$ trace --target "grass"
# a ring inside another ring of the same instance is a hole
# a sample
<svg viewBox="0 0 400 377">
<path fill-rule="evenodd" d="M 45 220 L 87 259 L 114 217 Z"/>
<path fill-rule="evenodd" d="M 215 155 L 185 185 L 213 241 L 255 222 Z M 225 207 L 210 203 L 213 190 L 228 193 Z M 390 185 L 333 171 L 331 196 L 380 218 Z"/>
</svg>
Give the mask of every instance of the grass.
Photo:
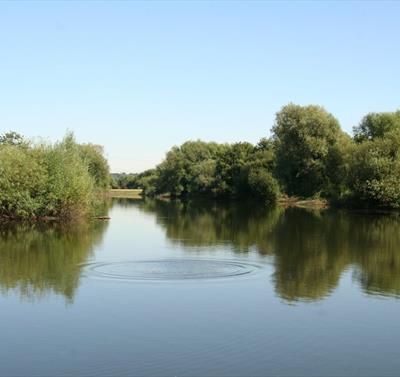
<svg viewBox="0 0 400 377">
<path fill-rule="evenodd" d="M 109 193 L 110 197 L 127 198 L 131 198 L 140 199 L 142 190 L 140 189 L 111 189 Z"/>
</svg>

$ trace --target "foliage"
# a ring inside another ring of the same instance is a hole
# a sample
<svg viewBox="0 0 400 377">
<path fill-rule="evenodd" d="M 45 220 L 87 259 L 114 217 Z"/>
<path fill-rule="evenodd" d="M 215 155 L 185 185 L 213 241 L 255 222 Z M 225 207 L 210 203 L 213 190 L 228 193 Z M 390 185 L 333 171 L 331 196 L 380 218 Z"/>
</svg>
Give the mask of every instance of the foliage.
<svg viewBox="0 0 400 377">
<path fill-rule="evenodd" d="M 387 134 L 384 138 L 380 137 L 370 140 L 363 141 L 355 146 L 351 158 L 351 172 L 349 182 L 353 203 L 364 206 L 396 208 L 400 208 L 400 133 L 396 131 Z"/>
<path fill-rule="evenodd" d="M 329 166 L 328 161 L 335 161 L 330 155 L 336 151 L 342 133 L 338 121 L 321 106 L 301 106 L 290 104 L 285 106 L 277 113 L 275 125 L 272 130 L 275 143 L 277 160 L 277 174 L 287 194 L 303 197 L 310 197 L 317 196 L 329 190 L 330 184 L 330 171 L 335 167 Z"/>
<path fill-rule="evenodd" d="M 158 177 L 157 173 L 155 169 L 150 169 L 140 174 L 139 183 L 144 195 L 153 196 L 157 195 L 156 194 L 156 188 Z"/>
<path fill-rule="evenodd" d="M 354 128 L 354 137 L 357 142 L 361 142 L 369 140 L 374 140 L 377 138 L 383 138 L 389 133 L 396 131 L 400 131 L 400 110 L 394 112 L 372 113 L 366 115 L 358 126 Z"/>
<path fill-rule="evenodd" d="M 114 173 L 115 174 L 111 174 L 111 185 L 113 189 L 138 189 L 139 187 L 139 176 L 138 174 Z"/>
<path fill-rule="evenodd" d="M 278 198 L 279 188 L 277 182 L 274 178 L 271 173 L 264 169 L 260 168 L 251 168 L 248 175 L 248 182 L 251 192 L 257 197 L 264 199 L 269 203 L 275 203 Z"/>
<path fill-rule="evenodd" d="M 273 158 L 273 144 L 265 140 L 255 147 L 249 143 L 221 144 L 198 141 L 189 141 L 178 147 L 173 147 L 167 154 L 165 159 L 150 175 L 140 180 L 146 195 L 168 194 L 174 197 L 184 197 L 203 196 L 214 197 L 251 196 L 261 198 L 271 203 L 275 202 L 279 191 L 277 182 L 272 174 Z"/>
<path fill-rule="evenodd" d="M 48 180 L 48 173 L 46 168 L 42 162 L 43 154 L 41 151 L 35 151 L 28 149 L 21 149 L 12 145 L 5 145 L 0 148 L 0 214 L 15 217 L 30 217 L 37 213 L 42 212 L 44 204 L 44 197 L 46 193 L 46 183 Z"/>
<path fill-rule="evenodd" d="M 350 192 L 349 197 L 352 205 L 372 207 L 400 208 L 400 111 L 395 112 L 371 113 L 366 115 L 358 126 L 354 128 L 354 139 L 356 143 L 352 148 L 352 152 L 349 159 L 350 172 L 348 183 Z"/>
<path fill-rule="evenodd" d="M 104 151 L 103 147 L 99 145 L 89 144 L 83 144 L 79 146 L 80 154 L 83 159 L 88 167 L 89 174 L 94 178 L 95 186 L 102 190 L 107 190 L 110 186 L 110 175 L 108 162 L 104 155 Z"/>
<path fill-rule="evenodd" d="M 175 197 L 191 197 L 196 196 L 258 198 L 270 203 L 276 202 L 280 194 L 309 198 L 324 197 L 332 203 L 374 207 L 400 208 L 400 111 L 389 113 L 371 113 L 364 117 L 359 126 L 354 128 L 354 137 L 352 138 L 341 130 L 338 121 L 322 107 L 313 105 L 305 106 L 290 104 L 285 106 L 277 113 L 275 125 L 272 129 L 273 139 L 262 139 L 256 146 L 246 142 L 230 144 L 207 143 L 202 141 L 189 141 L 170 150 L 163 161 L 157 167 L 144 177 L 134 176 L 135 184 L 144 189 L 144 194 L 151 196 L 165 194 Z"/>
<path fill-rule="evenodd" d="M 169 150 L 164 160 L 154 168 L 138 174 L 111 174 L 101 146 L 90 144 L 78 145 L 70 134 L 61 142 L 54 145 L 40 144 L 34 145 L 15 132 L 8 132 L 0 135 L 0 216 L 28 218 L 46 216 L 69 217 L 88 212 L 97 192 L 106 190 L 110 185 L 114 188 L 142 189 L 145 196 L 167 195 L 171 197 L 256 198 L 268 203 L 275 203 L 281 194 L 306 198 L 324 197 L 334 203 L 350 204 L 358 206 L 400 208 L 400 111 L 368 114 L 354 130 L 353 138 L 342 131 L 337 120 L 322 107 L 313 105 L 305 106 L 290 104 L 277 113 L 271 139 L 264 138 L 256 145 L 246 142 L 227 144 L 199 141 L 188 141 Z"/>
<path fill-rule="evenodd" d="M 93 146 L 82 146 L 76 143 L 72 134 L 68 134 L 62 141 L 53 145 L 45 144 L 30 145 L 26 143 L 4 143 L 0 145 L 0 216 L 11 218 L 27 218 L 48 217 L 69 218 L 83 215 L 89 212 L 95 200 L 97 192 L 106 188 L 105 180 L 109 177 L 107 165 L 101 154 L 99 149 L 94 150 Z"/>
<path fill-rule="evenodd" d="M 200 141 L 189 141 L 178 147 L 173 147 L 167 154 L 165 159 L 157 168 L 158 179 L 156 181 L 156 192 L 163 193 L 168 193 L 173 196 L 187 196 L 199 194 L 208 194 L 212 193 L 216 159 L 222 147 L 216 143 L 208 143 Z"/>
</svg>

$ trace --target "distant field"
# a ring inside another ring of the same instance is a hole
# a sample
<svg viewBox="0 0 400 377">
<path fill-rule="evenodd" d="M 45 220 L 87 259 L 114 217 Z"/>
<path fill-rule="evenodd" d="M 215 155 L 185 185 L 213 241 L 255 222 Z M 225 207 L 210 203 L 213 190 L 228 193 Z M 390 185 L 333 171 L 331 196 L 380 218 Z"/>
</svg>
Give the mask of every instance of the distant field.
<svg viewBox="0 0 400 377">
<path fill-rule="evenodd" d="M 130 198 L 141 198 L 140 193 L 141 195 L 142 190 L 140 189 L 111 189 L 110 191 L 110 195 L 111 197 Z"/>
</svg>

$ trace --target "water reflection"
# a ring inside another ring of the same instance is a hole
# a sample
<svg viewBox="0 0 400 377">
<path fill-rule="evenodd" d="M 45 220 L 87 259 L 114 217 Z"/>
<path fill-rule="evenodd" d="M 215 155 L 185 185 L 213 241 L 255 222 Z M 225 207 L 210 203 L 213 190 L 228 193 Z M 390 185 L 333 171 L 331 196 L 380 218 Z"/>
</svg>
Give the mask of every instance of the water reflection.
<svg viewBox="0 0 400 377">
<path fill-rule="evenodd" d="M 114 207 L 132 210 L 132 221 L 137 222 L 143 212 L 154 216 L 159 227 L 163 228 L 169 243 L 182 246 L 186 253 L 202 250 L 214 252 L 217 257 L 225 258 L 227 249 L 243 254 L 254 253 L 267 257 L 273 264 L 272 282 L 279 297 L 290 302 L 298 300 L 307 301 L 320 300 L 330 295 L 338 286 L 343 272 L 350 271 L 354 280 L 366 294 L 400 297 L 400 216 L 394 213 L 390 214 L 356 213 L 347 211 L 270 208 L 252 202 L 232 203 L 197 201 L 190 202 L 119 199 L 113 201 Z M 100 221 L 75 224 L 26 224 L 0 225 L 0 292 L 17 291 L 24 299 L 34 299 L 51 293 L 63 296 L 68 302 L 72 302 L 82 274 L 82 265 L 87 261 L 95 247 L 100 244 L 108 223 Z M 115 262 L 115 245 L 123 246 L 119 240 L 131 232 L 129 217 L 115 218 L 111 234 L 110 253 Z M 145 224 L 148 236 L 139 239 L 126 237 L 127 248 L 132 250 L 132 243 L 148 242 L 148 237 L 158 234 L 152 222 Z M 109 208 L 107 203 L 100 214 L 107 214 Z M 128 257 L 133 260 L 138 257 L 133 254 Z"/>
<path fill-rule="evenodd" d="M 189 250 L 193 246 L 203 246 L 207 248 L 229 243 L 236 252 L 244 253 L 254 249 L 260 254 L 273 256 L 275 272 L 273 276 L 273 281 L 278 295 L 288 301 L 300 300 L 313 301 L 322 299 L 335 290 L 344 271 L 352 269 L 354 277 L 366 293 L 400 297 L 400 218 L 398 214 L 357 213 L 345 211 L 323 210 L 311 210 L 296 208 L 283 209 L 279 208 L 268 209 L 255 203 L 179 202 L 157 201 L 144 201 L 137 204 L 142 211 L 153 212 L 156 216 L 158 224 L 163 227 L 169 240 L 182 245 Z"/>
<path fill-rule="evenodd" d="M 188 246 L 213 246 L 229 242 L 237 252 L 247 252 L 254 247 L 262 254 L 267 254 L 271 252 L 272 246 L 271 242 L 274 229 L 283 211 L 282 207 L 270 208 L 251 202 L 234 203 L 230 202 L 225 203 L 209 201 L 195 201 L 187 202 L 171 201 L 152 201 L 148 200 L 140 203 L 140 207 L 143 211 L 155 213 L 159 224 L 165 228 L 167 237 L 170 241 Z"/>
<path fill-rule="evenodd" d="M 43 297 L 47 294 L 52 293 L 64 296 L 67 302 L 72 302 L 79 283 L 81 272 L 81 264 L 87 260 L 95 246 L 101 242 L 103 234 L 107 226 L 107 222 L 98 221 L 94 222 L 69 224 L 1 224 L 0 229 L 0 290 L 3 295 L 12 290 L 17 290 L 22 298 L 31 300 Z"/>
</svg>

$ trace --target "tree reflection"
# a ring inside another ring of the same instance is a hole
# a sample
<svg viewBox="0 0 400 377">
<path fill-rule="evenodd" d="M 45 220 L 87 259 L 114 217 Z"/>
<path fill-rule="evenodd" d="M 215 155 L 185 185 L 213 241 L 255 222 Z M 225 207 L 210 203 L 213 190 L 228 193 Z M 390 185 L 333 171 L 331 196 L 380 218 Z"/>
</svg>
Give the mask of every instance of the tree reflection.
<svg viewBox="0 0 400 377">
<path fill-rule="evenodd" d="M 355 275 L 359 280 L 363 289 L 368 293 L 375 293 L 394 296 L 400 296 L 400 218 L 398 215 L 364 216 L 359 215 L 356 220 L 357 226 L 349 233 L 349 237 L 352 247 L 350 251 L 352 254 L 352 260 L 358 267 Z"/>
<path fill-rule="evenodd" d="M 270 242 L 272 232 L 283 209 L 277 207 L 273 208 L 268 208 L 253 202 L 234 203 L 230 202 L 206 201 L 190 201 L 186 202 L 176 201 L 153 201 L 147 200 L 140 205 L 142 210 L 156 213 L 158 223 L 164 227 L 169 240 L 189 247 L 210 246 L 228 243 L 238 252 L 246 252 L 254 247 L 262 254 L 270 254 L 272 246 Z"/>
<path fill-rule="evenodd" d="M 257 250 L 261 255 L 273 255 L 275 269 L 273 279 L 278 295 L 288 301 L 300 300 L 313 301 L 322 299 L 332 293 L 338 285 L 343 272 L 352 269 L 354 277 L 366 293 L 383 295 L 400 296 L 400 217 L 397 213 L 385 214 L 328 210 L 311 210 L 296 208 L 269 208 L 253 203 L 185 202 L 173 201 L 145 201 L 138 204 L 142 211 L 155 213 L 158 224 L 164 228 L 169 241 L 179 243 L 188 248 L 195 246 L 215 246 L 228 243 L 236 252 L 247 252 L 252 249 Z"/>
<path fill-rule="evenodd" d="M 23 298 L 34 299 L 45 295 L 51 292 L 64 296 L 68 302 L 72 302 L 76 290 L 78 286 L 81 273 L 82 265 L 87 259 L 95 246 L 101 242 L 107 223 L 102 221 L 89 223 L 61 224 L 56 223 L 50 224 L 1 224 L 0 229 L 0 289 L 3 294 L 10 290 L 18 290 Z"/>
<path fill-rule="evenodd" d="M 318 300 L 330 294 L 338 284 L 340 277 L 348 262 L 346 250 L 346 227 L 350 224 L 343 218 L 342 213 L 329 213 L 328 211 L 314 212 L 296 208 L 289 208 L 282 216 L 274 232 L 275 258 L 275 270 L 274 279 L 277 291 L 280 296 L 288 300 Z"/>
</svg>

